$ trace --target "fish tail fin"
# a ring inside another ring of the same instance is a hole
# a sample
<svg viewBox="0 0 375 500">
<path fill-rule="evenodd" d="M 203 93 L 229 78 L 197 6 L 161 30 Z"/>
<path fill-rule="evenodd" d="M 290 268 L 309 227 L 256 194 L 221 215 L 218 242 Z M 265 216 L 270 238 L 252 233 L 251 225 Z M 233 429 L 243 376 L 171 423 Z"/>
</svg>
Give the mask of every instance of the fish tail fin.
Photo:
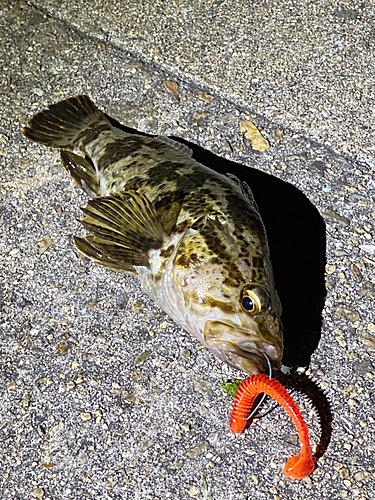
<svg viewBox="0 0 375 500">
<path fill-rule="evenodd" d="M 79 146 L 80 140 L 86 136 L 90 128 L 97 122 L 106 122 L 109 126 L 109 123 L 102 112 L 96 106 L 87 95 L 78 95 L 51 105 L 48 109 L 37 113 L 28 122 L 29 127 L 24 127 L 22 131 L 26 138 L 30 140 L 50 147 L 71 149 L 75 147 Z"/>
</svg>

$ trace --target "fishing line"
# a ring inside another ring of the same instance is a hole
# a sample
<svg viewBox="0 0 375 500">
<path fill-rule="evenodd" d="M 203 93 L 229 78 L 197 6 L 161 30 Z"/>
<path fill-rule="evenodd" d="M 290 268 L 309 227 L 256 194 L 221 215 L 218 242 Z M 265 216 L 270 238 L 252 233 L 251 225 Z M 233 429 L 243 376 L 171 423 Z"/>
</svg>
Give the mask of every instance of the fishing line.
<svg viewBox="0 0 375 500">
<path fill-rule="evenodd" d="M 262 397 L 259 402 L 249 415 L 248 417 L 244 417 L 245 420 L 250 420 L 256 413 L 260 407 L 263 403 L 267 395 L 264 393 Z M 270 361 L 268 357 L 264 352 L 263 354 L 267 362 L 268 367 L 268 371 L 269 379 L 273 378 L 272 377 L 272 369 Z"/>
</svg>

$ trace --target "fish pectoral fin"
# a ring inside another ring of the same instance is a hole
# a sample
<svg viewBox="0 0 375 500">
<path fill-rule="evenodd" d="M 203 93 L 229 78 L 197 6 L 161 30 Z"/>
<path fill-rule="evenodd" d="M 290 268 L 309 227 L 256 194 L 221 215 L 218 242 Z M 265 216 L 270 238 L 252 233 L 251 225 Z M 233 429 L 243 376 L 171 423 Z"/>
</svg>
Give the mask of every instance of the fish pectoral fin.
<svg viewBox="0 0 375 500">
<path fill-rule="evenodd" d="M 112 269 L 121 270 L 125 272 L 135 272 L 133 266 L 148 266 L 148 252 L 152 249 L 157 249 L 161 247 L 167 236 L 160 217 L 153 205 L 146 196 L 134 191 L 128 191 L 105 197 L 99 197 L 89 201 L 88 205 L 83 210 L 86 216 L 80 221 L 93 235 L 83 238 L 76 238 L 76 245 L 79 251 L 103 265 Z"/>
<path fill-rule="evenodd" d="M 160 215 L 163 227 L 168 236 L 170 236 L 177 223 L 181 210 L 184 197 L 184 193 L 181 191 L 177 191 L 163 197 L 155 206 L 156 210 Z"/>
<path fill-rule="evenodd" d="M 108 249 L 104 247 L 99 243 L 95 242 L 95 238 L 92 236 L 88 236 L 84 238 L 74 237 L 75 244 L 77 249 L 83 254 L 93 260 L 97 263 L 117 272 L 122 272 L 135 275 L 137 274 L 133 266 L 127 264 L 119 259 L 112 253 L 109 255 L 104 252 Z"/>
<path fill-rule="evenodd" d="M 97 173 L 94 166 L 86 159 L 69 151 L 61 150 L 60 156 L 63 165 L 77 184 L 90 196 L 96 195 L 100 195 L 100 185 Z"/>
</svg>

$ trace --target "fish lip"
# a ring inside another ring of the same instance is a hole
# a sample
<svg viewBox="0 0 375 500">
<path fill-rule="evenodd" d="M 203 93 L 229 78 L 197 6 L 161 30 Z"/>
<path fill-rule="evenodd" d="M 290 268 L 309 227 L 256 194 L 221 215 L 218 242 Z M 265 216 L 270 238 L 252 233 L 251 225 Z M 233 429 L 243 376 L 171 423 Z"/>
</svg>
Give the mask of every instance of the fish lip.
<svg viewBox="0 0 375 500">
<path fill-rule="evenodd" d="M 257 349 L 249 350 L 245 350 L 241 348 L 238 344 L 235 344 L 236 354 L 238 357 L 246 359 L 253 362 L 258 368 L 260 373 L 268 373 L 269 369 L 267 361 L 264 354 L 264 350 L 255 350 Z M 276 368 L 278 367 L 277 360 L 271 359 L 269 358 L 271 365 L 272 369 Z"/>
<path fill-rule="evenodd" d="M 259 341 L 255 343 L 255 346 L 245 346 L 246 342 L 239 341 L 241 342 L 235 343 L 235 344 L 241 351 L 244 355 L 244 357 L 250 356 L 254 356 L 258 357 L 260 361 L 259 364 L 266 367 L 266 371 L 268 371 L 268 365 L 265 355 L 269 360 L 273 368 L 279 369 L 281 366 L 282 351 L 275 346 Z"/>
<path fill-rule="evenodd" d="M 245 359 L 252 362 L 260 373 L 269 373 L 268 363 L 264 355 L 267 355 L 273 370 L 279 370 L 281 366 L 281 361 L 283 352 L 282 343 L 279 345 L 275 337 L 275 344 L 272 344 L 263 339 L 262 333 L 251 332 L 239 326 L 234 326 L 218 321 L 207 321 L 205 327 L 205 339 L 209 348 L 211 347 L 219 351 L 228 364 L 238 369 L 244 369 L 241 365 L 241 359 Z"/>
</svg>

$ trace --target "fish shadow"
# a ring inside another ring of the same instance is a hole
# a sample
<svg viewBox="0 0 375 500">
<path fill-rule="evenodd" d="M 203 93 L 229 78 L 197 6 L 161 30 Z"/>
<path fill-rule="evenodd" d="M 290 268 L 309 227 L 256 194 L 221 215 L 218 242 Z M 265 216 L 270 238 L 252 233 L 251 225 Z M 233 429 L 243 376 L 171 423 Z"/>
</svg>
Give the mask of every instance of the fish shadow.
<svg viewBox="0 0 375 500">
<path fill-rule="evenodd" d="M 288 375 L 280 374 L 277 378 L 287 389 L 297 391 L 305 395 L 309 400 L 318 415 L 321 433 L 319 442 L 313 455 L 314 464 L 322 457 L 326 450 L 331 439 L 333 418 L 330 403 L 322 389 L 311 379 L 305 374 L 295 374 Z"/>
<path fill-rule="evenodd" d="M 321 315 L 326 294 L 324 278 L 326 247 L 325 224 L 317 209 L 300 190 L 289 183 L 254 168 L 248 167 L 218 156 L 195 144 L 174 136 L 173 139 L 189 147 L 193 152 L 193 159 L 222 174 L 231 173 L 250 186 L 261 214 L 266 230 L 270 249 L 276 287 L 282 304 L 282 320 L 284 328 L 284 351 L 283 364 L 290 367 L 305 366 L 309 364 L 310 358 L 317 346 L 321 335 L 322 319 Z M 125 132 L 153 137 L 153 136 L 122 125 L 108 115 L 106 115 L 112 124 Z"/>
<path fill-rule="evenodd" d="M 318 424 L 320 428 L 320 438 L 312 457 L 315 465 L 323 455 L 327 449 L 331 439 L 332 431 L 333 415 L 331 411 L 331 405 L 324 392 L 317 384 L 304 373 L 300 374 L 295 373 L 288 375 L 279 372 L 276 376 L 277 380 L 290 392 L 296 391 L 304 395 L 314 409 L 318 417 Z M 255 418 L 259 419 L 263 418 L 274 410 L 279 405 L 276 405 L 264 413 L 260 413 L 256 412 L 247 422 L 246 429 L 252 424 Z M 258 403 L 261 399 L 262 394 L 259 394 L 252 407 L 256 408 Z"/>
</svg>

